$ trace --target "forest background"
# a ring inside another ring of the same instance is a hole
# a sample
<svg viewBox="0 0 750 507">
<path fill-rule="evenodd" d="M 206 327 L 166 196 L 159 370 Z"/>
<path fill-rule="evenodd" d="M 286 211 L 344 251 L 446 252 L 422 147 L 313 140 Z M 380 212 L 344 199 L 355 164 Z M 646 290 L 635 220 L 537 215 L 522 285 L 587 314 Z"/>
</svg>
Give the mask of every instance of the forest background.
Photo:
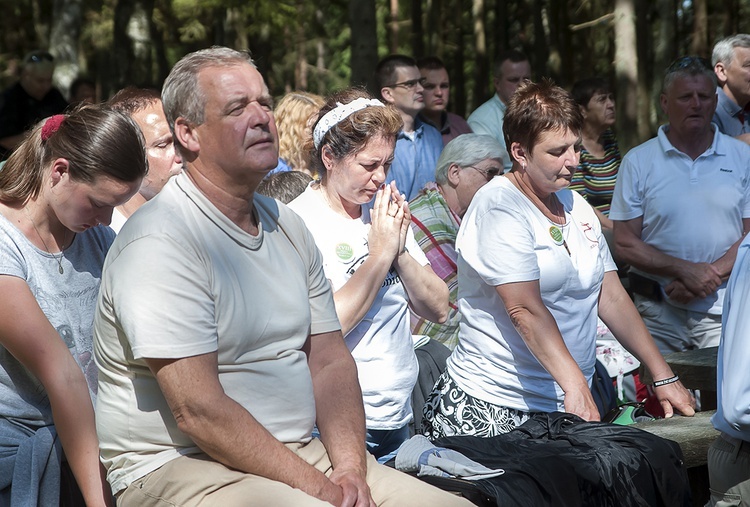
<svg viewBox="0 0 750 507">
<path fill-rule="evenodd" d="M 658 104 L 663 71 L 675 57 L 692 54 L 709 58 L 714 42 L 726 35 L 749 31 L 750 0 L 243 0 L 0 0 L 0 84 L 7 86 L 17 79 L 19 64 L 27 50 L 48 49 L 56 58 L 55 84 L 65 93 L 74 77 L 87 76 L 96 81 L 100 98 L 105 99 L 126 85 L 160 87 L 173 64 L 186 53 L 215 44 L 250 50 L 275 97 L 295 89 L 323 94 L 355 84 L 367 84 L 378 59 L 390 53 L 403 53 L 417 57 L 435 55 L 444 59 L 451 77 L 451 110 L 464 117 L 492 95 L 492 61 L 502 49 L 520 49 L 529 56 L 535 79 L 547 75 L 566 88 L 579 78 L 602 76 L 610 80 L 617 98 L 618 138 L 624 150 L 650 138 L 663 120 Z"/>
</svg>

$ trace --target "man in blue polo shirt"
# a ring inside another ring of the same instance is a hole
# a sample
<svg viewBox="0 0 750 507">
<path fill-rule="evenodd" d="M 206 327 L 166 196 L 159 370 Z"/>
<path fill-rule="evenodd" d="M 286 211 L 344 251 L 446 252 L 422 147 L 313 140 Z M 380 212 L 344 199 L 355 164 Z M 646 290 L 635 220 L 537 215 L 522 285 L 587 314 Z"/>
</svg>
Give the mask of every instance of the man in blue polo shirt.
<svg viewBox="0 0 750 507">
<path fill-rule="evenodd" d="M 717 124 L 722 133 L 735 137 L 745 134 L 750 133 L 750 114 L 746 109 L 750 101 L 750 34 L 737 34 L 720 40 L 714 47 L 712 54 L 712 61 L 718 82 L 717 92 L 718 100 L 716 111 L 713 117 L 713 122 Z"/>
<path fill-rule="evenodd" d="M 517 89 L 522 83 L 531 79 L 531 67 L 527 57 L 521 52 L 517 50 L 508 50 L 500 53 L 495 62 L 493 84 L 495 92 L 491 98 L 476 109 L 469 117 L 467 121 L 474 133 L 493 136 L 507 151 L 503 130 L 504 117 L 508 102 Z M 512 164 L 512 158 L 507 155 L 504 159 L 505 172 L 510 171 Z"/>
<path fill-rule="evenodd" d="M 398 188 L 409 200 L 416 196 L 426 183 L 434 180 L 435 167 L 443 146 L 441 134 L 437 129 L 417 118 L 418 113 L 424 108 L 422 76 L 415 60 L 405 55 L 390 55 L 379 62 L 376 68 L 375 75 L 376 82 L 381 99 L 397 108 L 401 115 L 404 125 L 397 138 L 393 163 L 387 176 L 387 182 L 395 181 Z"/>
</svg>

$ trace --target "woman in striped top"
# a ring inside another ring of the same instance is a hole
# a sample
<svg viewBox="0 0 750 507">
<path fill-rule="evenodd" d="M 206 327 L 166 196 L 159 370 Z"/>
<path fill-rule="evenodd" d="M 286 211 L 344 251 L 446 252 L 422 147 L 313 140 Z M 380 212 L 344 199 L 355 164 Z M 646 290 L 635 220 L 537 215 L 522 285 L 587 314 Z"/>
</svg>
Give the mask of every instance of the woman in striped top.
<svg viewBox="0 0 750 507">
<path fill-rule="evenodd" d="M 615 123 L 615 105 L 613 95 L 606 81 L 601 78 L 588 78 L 574 83 L 572 94 L 584 114 L 584 126 L 581 134 L 582 146 L 579 166 L 569 187 L 579 192 L 595 209 L 605 230 L 611 230 L 612 222 L 607 218 L 621 158 L 616 138 L 611 128 Z"/>
</svg>

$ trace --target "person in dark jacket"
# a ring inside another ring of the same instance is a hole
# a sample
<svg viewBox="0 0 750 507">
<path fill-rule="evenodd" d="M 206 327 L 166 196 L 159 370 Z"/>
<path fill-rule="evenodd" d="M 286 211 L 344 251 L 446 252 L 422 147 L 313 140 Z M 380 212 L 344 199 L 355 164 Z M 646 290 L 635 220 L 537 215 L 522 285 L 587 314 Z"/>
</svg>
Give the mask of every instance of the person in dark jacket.
<svg viewBox="0 0 750 507">
<path fill-rule="evenodd" d="M 30 128 L 41 119 L 61 113 L 65 110 L 68 104 L 60 92 L 52 84 L 52 79 L 55 66 L 54 57 L 47 51 L 33 51 L 24 56 L 19 81 L 4 91 L 0 100 L 0 159 L 6 159 L 10 154 L 26 137 Z"/>
</svg>

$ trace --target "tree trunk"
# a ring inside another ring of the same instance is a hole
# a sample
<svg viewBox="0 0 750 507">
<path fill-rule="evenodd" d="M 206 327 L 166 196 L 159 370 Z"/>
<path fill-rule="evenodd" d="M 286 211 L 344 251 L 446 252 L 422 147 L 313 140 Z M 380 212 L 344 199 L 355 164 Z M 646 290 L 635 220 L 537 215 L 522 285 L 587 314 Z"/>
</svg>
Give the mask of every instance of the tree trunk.
<svg viewBox="0 0 750 507">
<path fill-rule="evenodd" d="M 649 12 L 648 0 L 636 0 L 636 25 L 638 60 L 638 73 L 637 77 L 638 85 L 637 115 L 638 135 L 639 142 L 642 142 L 651 137 L 650 114 L 649 90 L 650 86 L 650 72 L 653 67 L 653 56 L 651 53 L 652 44 L 651 27 Z"/>
<path fill-rule="evenodd" d="M 56 59 L 54 78 L 54 85 L 65 93 L 69 88 L 71 83 L 79 75 L 78 44 L 82 22 L 82 0 L 55 0 L 53 6 L 52 27 L 50 39 L 50 47 Z"/>
<path fill-rule="evenodd" d="M 425 56 L 424 41 L 424 35 L 422 9 L 422 0 L 412 0 L 411 5 L 411 17 L 412 21 L 411 38 L 411 52 L 406 52 L 417 59 Z M 432 27 L 432 29 L 438 29 L 438 27 Z"/>
<path fill-rule="evenodd" d="M 390 0 L 389 4 L 390 10 L 389 14 L 388 33 L 389 53 L 392 54 L 398 53 L 399 43 L 399 0 Z M 352 0 L 350 3 L 350 13 L 352 10 L 352 4 L 357 4 L 361 0 Z"/>
<path fill-rule="evenodd" d="M 508 4 L 507 0 L 496 0 L 495 7 L 495 28 L 493 65 L 494 63 L 494 58 L 499 52 L 510 48 L 510 39 L 508 27 L 509 25 Z"/>
<path fill-rule="evenodd" d="M 160 89 L 170 71 L 170 65 L 167 59 L 164 35 L 155 22 L 153 14 L 154 4 L 153 0 L 151 0 L 151 14 L 149 17 L 149 28 L 151 41 L 154 49 L 155 67 L 156 74 L 154 84 L 156 88 Z"/>
<path fill-rule="evenodd" d="M 722 13 L 723 23 L 722 22 L 723 29 L 722 36 L 727 36 L 727 35 L 740 32 L 739 23 L 740 16 L 738 14 L 740 9 L 739 0 L 724 0 Z"/>
<path fill-rule="evenodd" d="M 378 61 L 377 49 L 378 45 L 376 29 L 376 13 L 375 0 L 350 0 L 349 5 L 349 20 L 351 32 L 351 84 L 358 86 L 367 85 L 370 90 L 374 91 L 373 73 Z"/>
<path fill-rule="evenodd" d="M 474 42 L 474 51 L 476 68 L 473 95 L 475 108 L 481 104 L 487 94 L 487 89 L 489 78 L 484 22 L 484 0 L 472 0 L 472 27 Z"/>
<path fill-rule="evenodd" d="M 32 43 L 32 49 L 42 49 L 50 47 L 50 29 L 49 22 L 44 15 L 45 13 L 45 9 L 42 5 L 41 0 L 32 0 L 31 5 L 32 3 L 33 24 L 37 40 L 36 43 Z"/>
<path fill-rule="evenodd" d="M 308 72 L 306 56 L 307 51 L 306 36 L 306 32 L 307 24 L 301 19 L 299 19 L 296 26 L 295 41 L 296 62 L 295 65 L 295 78 L 294 89 L 301 90 L 308 90 Z M 302 0 L 297 0 L 297 8 L 298 12 L 304 12 L 304 6 Z"/>
<path fill-rule="evenodd" d="M 427 20 L 426 24 L 427 28 L 427 33 L 426 37 L 427 41 L 424 56 L 433 55 L 442 55 L 445 44 L 447 32 L 446 28 L 451 27 L 451 20 L 445 18 L 442 2 L 439 0 L 433 0 L 428 3 Z"/>
<path fill-rule="evenodd" d="M 117 0 L 114 11 L 113 49 L 110 58 L 110 69 L 112 69 L 113 81 L 115 90 L 119 90 L 127 84 L 131 82 L 134 57 L 130 39 L 128 35 L 128 27 L 135 8 L 134 3 L 130 0 Z"/>
<path fill-rule="evenodd" d="M 533 26 L 534 40 L 533 47 L 534 51 L 531 60 L 533 70 L 533 74 L 538 76 L 545 75 L 549 75 L 547 64 L 548 64 L 548 42 L 545 33 L 543 17 L 544 0 L 534 0 L 533 11 Z"/>
<path fill-rule="evenodd" d="M 710 54 L 708 39 L 708 25 L 707 0 L 692 0 L 694 13 L 693 19 L 694 23 L 692 33 L 691 54 L 703 56 Z"/>
<path fill-rule="evenodd" d="M 464 13 L 461 0 L 453 0 L 452 10 L 456 23 L 454 32 L 455 38 L 453 42 L 455 49 L 453 56 L 453 67 L 450 71 L 452 100 L 451 101 L 452 105 L 451 110 L 465 118 L 467 115 L 467 90 L 464 66 L 465 58 L 464 50 L 466 45 L 464 42 Z"/>
<path fill-rule="evenodd" d="M 568 9 L 565 2 L 551 1 L 549 5 L 550 54 L 549 58 L 550 64 L 550 74 L 555 76 L 559 84 L 564 87 L 569 87 L 576 78 L 574 71 L 573 51 L 571 47 L 571 33 L 568 27 L 570 23 L 568 16 Z"/>
<path fill-rule="evenodd" d="M 131 42 L 132 52 L 134 58 L 132 69 L 132 73 L 125 84 L 132 84 L 145 87 L 153 86 L 151 49 L 152 45 L 149 21 L 153 13 L 153 0 L 139 0 L 135 5 L 127 30 L 127 34 Z M 221 16 L 221 20 L 225 16 Z"/>
<path fill-rule="evenodd" d="M 615 70 L 617 94 L 618 98 L 617 107 L 618 138 L 621 150 L 624 153 L 640 142 L 637 129 L 638 97 L 637 89 L 638 79 L 638 68 L 635 19 L 635 9 L 634 0 L 616 0 L 614 21 L 615 25 Z"/>
<path fill-rule="evenodd" d="M 325 25 L 325 18 L 323 10 L 319 7 L 315 9 L 314 15 L 316 22 L 315 26 L 316 32 L 315 42 L 316 58 L 315 68 L 316 70 L 316 85 L 315 92 L 323 97 L 330 91 L 326 81 L 326 75 L 328 71 L 326 64 L 326 60 L 328 56 L 324 25 Z M 372 15 L 373 24 L 377 24 L 374 12 Z M 373 57 L 375 63 L 377 60 L 377 52 Z M 373 63 L 373 70 L 376 64 Z"/>
<path fill-rule="evenodd" d="M 650 119 L 651 130 L 656 130 L 660 122 L 661 111 L 658 105 L 661 92 L 664 71 L 675 57 L 677 53 L 676 35 L 677 21 L 677 11 L 675 2 L 679 0 L 664 0 L 657 3 L 659 26 L 654 51 L 653 75 L 651 81 L 651 88 L 650 101 L 652 108 Z"/>
</svg>

